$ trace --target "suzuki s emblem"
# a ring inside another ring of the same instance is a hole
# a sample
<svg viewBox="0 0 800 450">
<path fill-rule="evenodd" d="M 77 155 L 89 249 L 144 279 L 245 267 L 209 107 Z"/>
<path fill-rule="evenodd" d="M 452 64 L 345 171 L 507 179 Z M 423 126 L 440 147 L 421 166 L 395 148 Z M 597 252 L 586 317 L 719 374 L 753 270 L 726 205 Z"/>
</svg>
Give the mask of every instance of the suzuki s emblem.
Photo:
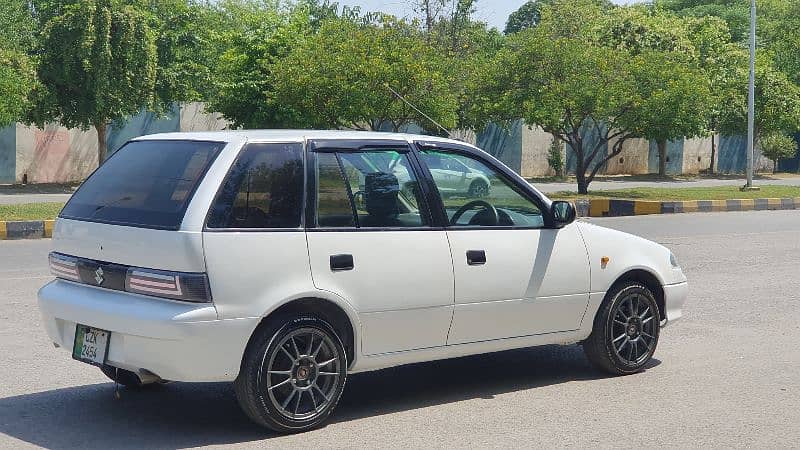
<svg viewBox="0 0 800 450">
<path fill-rule="evenodd" d="M 103 278 L 104 273 L 101 267 L 97 267 L 99 268 L 95 271 L 95 280 L 99 286 L 100 285 L 104 282 L 104 276 Z"/>
</svg>

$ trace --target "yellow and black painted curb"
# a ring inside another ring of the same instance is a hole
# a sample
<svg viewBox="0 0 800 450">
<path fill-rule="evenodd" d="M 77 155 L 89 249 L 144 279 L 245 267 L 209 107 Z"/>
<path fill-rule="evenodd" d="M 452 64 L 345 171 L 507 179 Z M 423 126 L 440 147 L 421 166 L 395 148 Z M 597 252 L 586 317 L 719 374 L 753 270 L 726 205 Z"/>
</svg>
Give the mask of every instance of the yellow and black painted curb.
<svg viewBox="0 0 800 450">
<path fill-rule="evenodd" d="M 663 201 L 625 200 L 613 199 L 581 199 L 573 201 L 578 217 L 606 217 L 697 212 L 710 212 L 764 210 L 785 210 L 800 209 L 800 197 L 792 198 L 729 199 L 723 200 Z M 0 240 L 51 238 L 55 220 L 40 220 L 38 221 L 0 221 Z"/>
<path fill-rule="evenodd" d="M 40 220 L 38 221 L 0 221 L 0 240 L 25 239 L 50 238 L 53 232 L 54 220 Z"/>
<path fill-rule="evenodd" d="M 607 217 L 658 214 L 668 214 L 694 212 L 713 212 L 736 211 L 765 210 L 783 210 L 800 209 L 800 197 L 795 198 L 770 198 L 748 199 L 708 200 L 676 201 L 654 201 L 607 199 L 586 199 L 574 201 L 578 217 Z"/>
</svg>

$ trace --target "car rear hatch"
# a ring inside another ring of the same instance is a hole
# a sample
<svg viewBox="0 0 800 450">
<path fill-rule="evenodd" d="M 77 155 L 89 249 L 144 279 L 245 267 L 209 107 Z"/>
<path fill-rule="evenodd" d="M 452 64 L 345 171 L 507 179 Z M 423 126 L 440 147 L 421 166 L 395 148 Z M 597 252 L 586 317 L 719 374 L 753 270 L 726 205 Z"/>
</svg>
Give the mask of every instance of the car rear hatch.
<svg viewBox="0 0 800 450">
<path fill-rule="evenodd" d="M 114 154 L 86 180 L 68 202 L 60 214 L 54 229 L 51 262 L 54 274 L 62 278 L 111 289 L 126 290 L 131 286 L 138 288 L 133 292 L 171 297 L 201 286 L 200 280 L 189 280 L 195 274 L 205 276 L 202 235 L 199 231 L 182 230 L 181 225 L 192 197 L 205 174 L 226 144 L 222 142 L 183 140 L 143 140 L 129 142 Z M 177 276 L 183 273 L 188 274 L 183 279 Z M 192 282 L 183 286 L 185 280 Z"/>
</svg>

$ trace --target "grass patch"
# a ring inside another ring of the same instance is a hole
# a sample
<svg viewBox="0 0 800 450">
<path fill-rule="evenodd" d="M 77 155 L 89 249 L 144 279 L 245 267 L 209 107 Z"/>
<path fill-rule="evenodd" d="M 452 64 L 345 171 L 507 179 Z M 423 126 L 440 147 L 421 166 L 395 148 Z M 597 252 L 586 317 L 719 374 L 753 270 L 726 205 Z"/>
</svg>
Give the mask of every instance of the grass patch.
<svg viewBox="0 0 800 450">
<path fill-rule="evenodd" d="M 637 188 L 610 190 L 591 191 L 587 194 L 579 194 L 575 192 L 565 191 L 556 192 L 547 194 L 551 199 L 560 199 L 564 200 L 590 198 L 602 198 L 648 200 L 715 200 L 738 199 L 769 198 L 779 198 L 800 197 L 800 186 L 762 185 L 760 191 L 740 191 L 738 186 L 705 187 L 689 188 Z"/>
<path fill-rule="evenodd" d="M 54 219 L 63 207 L 65 203 L 57 202 L 48 202 L 44 203 L 28 203 L 20 204 L 0 205 L 0 221 L 42 220 Z"/>
</svg>

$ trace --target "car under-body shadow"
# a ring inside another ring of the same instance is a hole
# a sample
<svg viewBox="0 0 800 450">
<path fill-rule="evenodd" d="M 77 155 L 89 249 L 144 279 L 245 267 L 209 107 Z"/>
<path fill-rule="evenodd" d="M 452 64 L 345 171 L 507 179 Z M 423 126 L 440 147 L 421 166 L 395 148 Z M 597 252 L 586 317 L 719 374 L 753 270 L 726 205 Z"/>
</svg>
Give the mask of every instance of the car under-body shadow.
<svg viewBox="0 0 800 450">
<path fill-rule="evenodd" d="M 120 389 L 121 399 L 114 399 L 114 384 L 109 382 L 58 389 L 0 399 L 0 432 L 16 439 L 47 448 L 174 448 L 251 442 L 278 436 L 253 424 L 239 409 L 230 383 L 174 383 L 150 386 L 142 390 Z M 589 365 L 579 346 L 545 346 L 409 365 L 349 376 L 343 396 L 328 425 L 343 422 L 478 398 L 491 399 L 496 395 L 574 381 L 598 379 L 607 377 Z M 648 369 L 661 363 L 656 358 L 647 365 Z"/>
</svg>

